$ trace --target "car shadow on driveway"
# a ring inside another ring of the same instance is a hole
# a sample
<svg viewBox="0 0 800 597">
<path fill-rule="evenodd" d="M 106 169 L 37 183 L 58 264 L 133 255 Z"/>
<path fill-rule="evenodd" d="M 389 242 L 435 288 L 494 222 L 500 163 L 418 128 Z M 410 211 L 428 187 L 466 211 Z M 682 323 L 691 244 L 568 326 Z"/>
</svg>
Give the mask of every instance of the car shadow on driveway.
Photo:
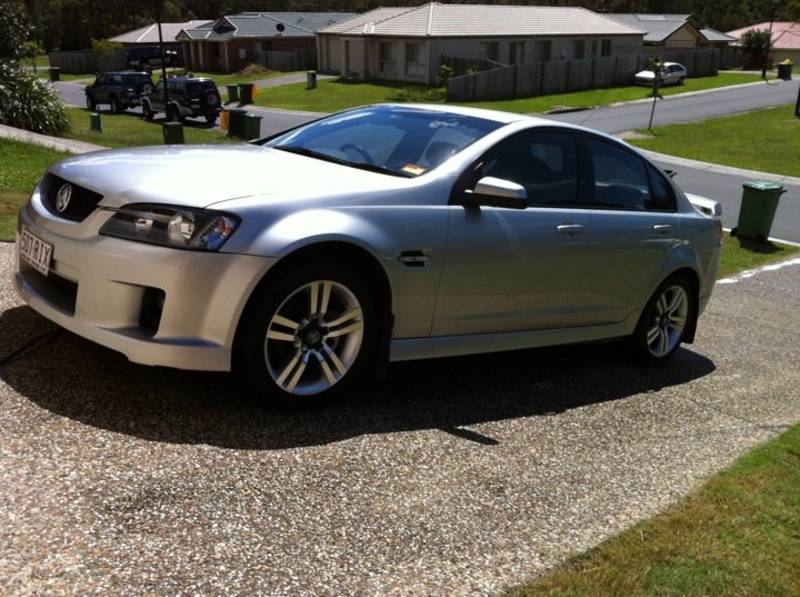
<svg viewBox="0 0 800 597">
<path fill-rule="evenodd" d="M 158 442 L 204 444 L 237 449 L 267 450 L 326 444 L 366 434 L 438 429 L 479 445 L 493 445 L 498 441 L 466 427 L 490 421 L 555 414 L 570 409 L 632 396 L 686 383 L 710 374 L 716 368 L 710 359 L 683 348 L 670 363 L 656 369 L 634 366 L 621 343 L 611 343 L 542 349 L 392 364 L 387 382 L 366 384 L 335 404 L 306 412 L 276 412 L 241 392 L 229 374 L 201 373 L 149 367 L 129 363 L 124 356 L 63 331 L 37 342 L 0 367 L 0 379 L 42 409 L 95 427 Z M 16 334 L 13 341 L 19 348 L 40 334 L 39 316 L 26 307 L 13 308 L 0 314 L 0 329 L 19 329 L 22 322 L 29 322 L 30 334 Z"/>
</svg>

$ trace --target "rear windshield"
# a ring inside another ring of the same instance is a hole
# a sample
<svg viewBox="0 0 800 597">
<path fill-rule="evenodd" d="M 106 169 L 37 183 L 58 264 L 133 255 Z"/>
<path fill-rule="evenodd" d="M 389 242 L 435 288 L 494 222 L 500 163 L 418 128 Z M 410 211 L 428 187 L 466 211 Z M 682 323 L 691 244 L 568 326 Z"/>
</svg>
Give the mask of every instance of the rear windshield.
<svg viewBox="0 0 800 597">
<path fill-rule="evenodd" d="M 393 106 L 376 106 L 341 113 L 289 132 L 266 143 L 266 146 L 353 166 L 402 176 L 415 177 L 430 171 L 474 142 L 500 127 L 502 123 L 486 119 L 434 110 Z"/>
<path fill-rule="evenodd" d="M 192 96 L 198 96 L 203 92 L 208 89 L 215 89 L 215 84 L 210 80 L 208 81 L 198 81 L 188 82 L 186 86 L 187 92 Z"/>
</svg>

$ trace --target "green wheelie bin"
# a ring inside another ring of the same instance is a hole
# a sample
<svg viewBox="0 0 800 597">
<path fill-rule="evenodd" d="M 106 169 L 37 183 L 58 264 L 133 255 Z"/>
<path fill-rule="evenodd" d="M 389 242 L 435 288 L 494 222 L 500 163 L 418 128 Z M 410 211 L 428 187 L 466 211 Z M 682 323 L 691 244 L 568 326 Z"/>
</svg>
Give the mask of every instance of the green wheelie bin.
<svg viewBox="0 0 800 597">
<path fill-rule="evenodd" d="M 743 184 L 743 193 L 737 226 L 732 232 L 733 236 L 764 242 L 768 239 L 771 228 L 778 205 L 780 196 L 787 191 L 783 186 L 777 183 L 761 181 L 748 181 Z"/>
<path fill-rule="evenodd" d="M 235 102 L 239 100 L 239 91 L 238 84 L 229 84 L 226 85 L 228 96 L 228 102 Z"/>
</svg>

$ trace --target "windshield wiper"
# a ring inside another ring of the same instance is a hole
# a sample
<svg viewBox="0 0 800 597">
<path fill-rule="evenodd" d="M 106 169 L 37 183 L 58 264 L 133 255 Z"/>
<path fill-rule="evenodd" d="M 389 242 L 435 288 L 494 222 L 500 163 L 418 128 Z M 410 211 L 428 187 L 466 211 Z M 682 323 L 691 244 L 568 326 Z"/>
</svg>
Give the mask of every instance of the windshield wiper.
<svg viewBox="0 0 800 597">
<path fill-rule="evenodd" d="M 384 167 L 366 163 L 358 162 L 354 162 L 309 149 L 304 147 L 294 146 L 272 146 L 272 148 L 313 158 L 368 171 L 395 176 L 409 178 L 414 177 L 409 173 L 392 170 Z"/>
</svg>

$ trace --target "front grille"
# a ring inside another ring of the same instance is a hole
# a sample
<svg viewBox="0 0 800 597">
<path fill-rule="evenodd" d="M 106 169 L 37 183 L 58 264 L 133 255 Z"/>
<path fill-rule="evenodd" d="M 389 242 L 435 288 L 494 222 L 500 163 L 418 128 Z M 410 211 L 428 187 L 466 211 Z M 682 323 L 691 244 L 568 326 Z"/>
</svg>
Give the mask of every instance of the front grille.
<svg viewBox="0 0 800 597">
<path fill-rule="evenodd" d="M 76 222 L 81 222 L 94 211 L 101 199 L 102 195 L 51 174 L 47 174 L 43 181 L 41 190 L 43 203 L 48 211 L 61 218 Z M 62 211 L 58 211 L 57 202 L 59 191 L 67 184 L 71 184 L 72 190 L 68 204 Z"/>
<path fill-rule="evenodd" d="M 72 316 L 75 312 L 78 287 L 78 284 L 56 274 L 52 271 L 46 276 L 33 269 L 24 269 L 21 273 L 28 285 L 32 287 L 36 293 L 60 310 Z"/>
</svg>

